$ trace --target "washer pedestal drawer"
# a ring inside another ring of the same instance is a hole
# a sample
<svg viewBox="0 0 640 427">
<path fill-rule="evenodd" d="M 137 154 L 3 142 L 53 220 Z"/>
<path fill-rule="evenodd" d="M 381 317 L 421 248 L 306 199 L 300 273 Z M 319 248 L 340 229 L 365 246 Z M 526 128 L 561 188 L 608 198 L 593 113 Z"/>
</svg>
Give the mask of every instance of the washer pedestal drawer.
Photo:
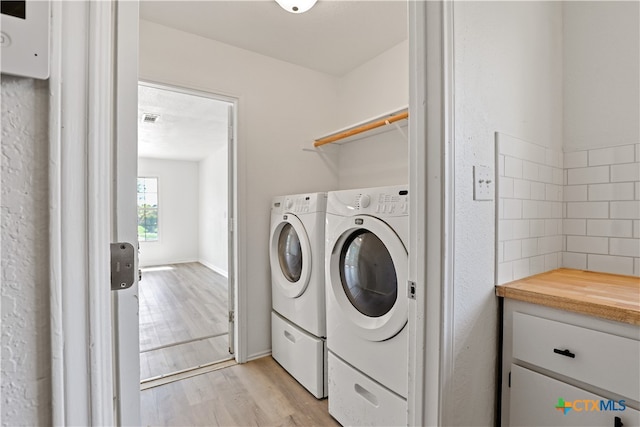
<svg viewBox="0 0 640 427">
<path fill-rule="evenodd" d="M 342 426 L 407 426 L 407 401 L 401 397 L 371 379 L 329 352 L 328 356 L 329 380 L 329 412 Z M 406 363 L 406 361 L 397 361 L 397 363 Z"/>
<path fill-rule="evenodd" d="M 324 339 L 312 335 L 284 319 L 276 313 L 272 312 L 271 319 L 272 331 L 272 357 L 302 385 L 317 398 L 323 398 L 327 396 L 326 344 Z"/>
</svg>

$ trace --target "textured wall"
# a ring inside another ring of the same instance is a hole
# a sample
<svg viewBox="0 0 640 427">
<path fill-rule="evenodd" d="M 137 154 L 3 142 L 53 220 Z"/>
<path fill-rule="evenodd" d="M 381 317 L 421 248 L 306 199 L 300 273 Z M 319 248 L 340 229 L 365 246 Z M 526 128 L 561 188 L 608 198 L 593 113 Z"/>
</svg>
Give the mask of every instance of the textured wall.
<svg viewBox="0 0 640 427">
<path fill-rule="evenodd" d="M 2 297 L 1 322 L 1 425 L 51 425 L 49 314 L 48 269 L 48 104 L 47 82 L 16 78 L 3 75 L 1 83 L 2 139 L 1 200 L 1 291 Z"/>
</svg>

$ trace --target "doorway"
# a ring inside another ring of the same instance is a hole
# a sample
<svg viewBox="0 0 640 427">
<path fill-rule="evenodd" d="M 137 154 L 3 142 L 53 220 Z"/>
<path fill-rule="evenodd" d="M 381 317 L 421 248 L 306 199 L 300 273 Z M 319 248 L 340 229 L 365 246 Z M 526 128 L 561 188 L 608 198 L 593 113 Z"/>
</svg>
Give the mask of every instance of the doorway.
<svg viewBox="0 0 640 427">
<path fill-rule="evenodd" d="M 140 336 L 140 379 L 143 388 L 181 378 L 188 372 L 208 367 L 233 358 L 234 321 L 233 316 L 234 285 L 232 272 L 233 240 L 229 225 L 232 219 L 233 177 L 232 148 L 235 111 L 235 101 L 224 97 L 163 85 L 140 83 L 138 87 L 138 160 L 137 201 L 139 256 L 142 279 L 139 284 Z"/>
</svg>

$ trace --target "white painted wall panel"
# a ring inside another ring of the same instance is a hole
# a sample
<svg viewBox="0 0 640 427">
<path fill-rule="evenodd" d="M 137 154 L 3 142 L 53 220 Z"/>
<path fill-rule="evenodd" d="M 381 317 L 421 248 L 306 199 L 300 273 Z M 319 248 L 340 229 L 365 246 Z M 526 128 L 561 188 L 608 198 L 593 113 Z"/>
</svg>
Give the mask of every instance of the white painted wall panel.
<svg viewBox="0 0 640 427">
<path fill-rule="evenodd" d="M 269 204 L 272 197 L 279 194 L 293 194 L 337 189 L 336 160 L 330 156 L 326 160 L 314 153 L 301 151 L 301 146 L 309 146 L 315 137 L 334 127 L 337 122 L 337 78 L 214 41 L 142 20 L 140 27 L 140 78 L 238 97 L 238 145 L 243 156 L 238 169 L 243 223 L 248 241 L 246 258 L 251 264 L 246 270 L 245 280 L 250 286 L 248 305 L 248 357 L 263 354 L 271 349 L 270 328 L 271 288 L 267 246 L 269 231 Z"/>
<path fill-rule="evenodd" d="M 201 263 L 226 277 L 228 276 L 228 149 L 226 145 L 199 162 L 199 247 L 198 256 Z"/>
<path fill-rule="evenodd" d="M 2 379 L 0 388 L 1 406 L 0 418 L 3 425 L 51 425 L 51 389 L 49 304 L 48 173 L 48 82 L 2 75 L 1 84 L 2 147 L 1 192 L 1 290 L 2 298 L 1 321 L 1 363 Z"/>
<path fill-rule="evenodd" d="M 187 262 L 193 262 L 198 260 L 199 219 L 199 197 L 198 162 L 140 158 L 138 162 L 138 175 L 146 177 L 158 177 L 158 203 L 159 207 L 158 218 L 158 241 L 152 242 L 140 242 L 140 266 L 147 266 Z"/>
<path fill-rule="evenodd" d="M 561 47 L 562 27 L 561 4 L 552 2 L 454 2 L 455 106 L 455 190 L 456 213 L 454 267 L 455 334 L 454 341 L 454 378 L 449 379 L 454 393 L 453 402 L 467 402 L 456 409 L 451 425 L 493 425 L 495 421 L 495 389 L 497 306 L 494 291 L 494 248 L 495 240 L 494 203 L 473 201 L 472 170 L 473 165 L 488 165 L 494 168 L 494 132 L 499 131 L 526 141 L 533 141 L 542 146 L 542 160 L 546 161 L 545 147 L 562 152 L 562 51 Z M 527 274 L 540 268 L 541 260 L 526 258 L 497 269 L 512 277 Z M 531 186 L 531 194 L 547 204 L 545 182 L 540 181 Z M 522 220 L 522 207 L 515 204 L 503 216 Z M 522 178 L 516 167 L 510 170 L 513 178 Z"/>
<path fill-rule="evenodd" d="M 595 147 L 600 148 L 625 144 L 636 144 L 640 139 L 640 78 L 640 2 L 563 2 L 563 13 L 564 35 L 562 43 L 564 54 L 564 82 L 563 91 L 564 139 L 565 149 L 569 151 Z"/>
</svg>

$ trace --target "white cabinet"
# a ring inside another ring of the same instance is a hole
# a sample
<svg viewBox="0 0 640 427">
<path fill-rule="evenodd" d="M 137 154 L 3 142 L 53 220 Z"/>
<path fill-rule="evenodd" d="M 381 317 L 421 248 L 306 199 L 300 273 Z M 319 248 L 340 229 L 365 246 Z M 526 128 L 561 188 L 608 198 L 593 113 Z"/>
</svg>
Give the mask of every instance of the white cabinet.
<svg viewBox="0 0 640 427">
<path fill-rule="evenodd" d="M 606 320 L 508 299 L 504 300 L 502 391 L 502 426 L 604 426 L 621 427 L 640 426 L 639 402 L 640 398 L 640 327 Z"/>
</svg>

